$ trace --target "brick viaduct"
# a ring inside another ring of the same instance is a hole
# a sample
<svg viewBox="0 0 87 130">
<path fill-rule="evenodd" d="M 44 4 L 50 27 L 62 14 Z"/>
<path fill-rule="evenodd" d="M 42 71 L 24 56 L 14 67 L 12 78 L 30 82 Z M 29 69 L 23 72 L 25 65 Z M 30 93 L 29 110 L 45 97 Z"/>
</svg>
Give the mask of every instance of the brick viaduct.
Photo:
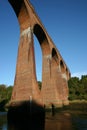
<svg viewBox="0 0 87 130">
<path fill-rule="evenodd" d="M 19 44 L 17 62 L 16 69 L 16 73 L 15 77 L 13 90 L 11 99 L 11 103 L 20 101 L 24 101 L 33 100 L 38 103 L 41 104 L 43 104 L 47 106 L 52 105 L 58 106 L 67 105 L 68 103 L 68 86 L 67 82 L 70 77 L 70 72 L 63 59 L 59 52 L 55 46 L 52 40 L 49 36 L 47 32 L 35 12 L 34 9 L 30 3 L 29 0 L 8 0 L 15 12 L 19 22 L 20 28 L 20 40 Z M 36 76 L 35 63 L 34 47 L 33 34 L 36 36 L 39 42 L 42 52 L 42 64 L 43 62 L 42 69 L 42 87 L 41 91 L 39 90 Z"/>
</svg>

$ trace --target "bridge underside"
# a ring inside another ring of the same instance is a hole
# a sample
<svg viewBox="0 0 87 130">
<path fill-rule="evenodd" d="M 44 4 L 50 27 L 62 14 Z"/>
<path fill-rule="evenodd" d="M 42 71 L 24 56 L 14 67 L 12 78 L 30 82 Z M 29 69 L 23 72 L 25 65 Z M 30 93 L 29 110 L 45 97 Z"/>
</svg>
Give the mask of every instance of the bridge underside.
<svg viewBox="0 0 87 130">
<path fill-rule="evenodd" d="M 51 105 L 55 105 L 60 106 L 69 104 L 68 103 L 68 87 L 67 82 L 70 76 L 70 73 L 62 57 L 51 39 L 48 34 L 34 10 L 34 9 L 28 0 L 9 0 L 9 1 L 13 8 L 15 12 L 19 22 L 20 28 L 20 40 L 19 44 L 17 61 L 16 72 L 13 90 L 11 99 L 11 103 L 14 102 L 24 101 L 28 101 L 28 100 L 32 101 L 32 100 L 40 104 L 43 104 L 47 106 Z M 35 56 L 34 51 L 34 43 L 33 38 L 34 34 L 36 36 L 39 42 L 42 52 L 42 64 L 43 62 L 42 69 L 42 87 L 41 92 L 39 89 L 36 76 Z"/>
</svg>

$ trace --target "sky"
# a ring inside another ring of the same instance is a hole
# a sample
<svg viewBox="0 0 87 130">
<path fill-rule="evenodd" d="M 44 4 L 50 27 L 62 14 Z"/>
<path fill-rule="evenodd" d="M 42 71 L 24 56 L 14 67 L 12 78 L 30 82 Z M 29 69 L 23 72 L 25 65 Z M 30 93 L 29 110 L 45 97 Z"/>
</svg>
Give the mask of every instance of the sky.
<svg viewBox="0 0 87 130">
<path fill-rule="evenodd" d="M 83 75 L 87 75 L 87 0 L 30 0 L 32 4 L 42 23 L 59 51 L 68 67 L 71 73 L 71 77 L 76 76 L 80 78 L 82 74 Z M 18 49 L 19 39 L 20 33 L 19 24 L 16 16 L 11 6 L 8 1 L 9 0 L 0 0 L 0 84 L 12 85 L 14 84 L 14 80 L 16 68 L 17 55 Z M 35 52 L 36 65 L 37 77 L 38 80 L 41 80 L 42 76 L 42 56 L 40 47 L 36 38 L 35 36 L 34 38 Z"/>
</svg>

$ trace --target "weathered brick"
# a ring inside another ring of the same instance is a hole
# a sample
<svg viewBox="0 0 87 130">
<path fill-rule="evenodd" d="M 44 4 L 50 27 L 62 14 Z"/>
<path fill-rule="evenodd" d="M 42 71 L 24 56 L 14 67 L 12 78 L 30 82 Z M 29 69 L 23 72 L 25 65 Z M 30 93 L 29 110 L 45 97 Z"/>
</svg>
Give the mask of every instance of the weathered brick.
<svg viewBox="0 0 87 130">
<path fill-rule="evenodd" d="M 11 102 L 16 101 L 31 100 L 30 98 L 35 101 L 42 104 L 42 103 L 47 106 L 54 104 L 55 105 L 62 106 L 63 104 L 67 105 L 68 103 L 68 86 L 67 82 L 70 77 L 70 72 L 58 50 L 57 49 L 54 44 L 40 20 L 36 14 L 32 6 L 29 2 L 28 0 L 21 0 L 22 4 L 20 4 L 18 0 L 9 0 L 9 1 L 14 9 L 15 12 L 18 18 L 19 23 L 20 27 L 20 41 L 18 51 L 17 64 L 16 69 L 16 73 L 15 77 L 14 86 L 12 94 Z M 36 75 L 36 69 L 35 62 L 34 47 L 33 34 L 36 36 L 39 42 L 42 52 L 43 64 L 42 73 L 42 87 L 41 91 L 39 90 Z M 14 6 L 14 2 L 16 6 Z"/>
</svg>

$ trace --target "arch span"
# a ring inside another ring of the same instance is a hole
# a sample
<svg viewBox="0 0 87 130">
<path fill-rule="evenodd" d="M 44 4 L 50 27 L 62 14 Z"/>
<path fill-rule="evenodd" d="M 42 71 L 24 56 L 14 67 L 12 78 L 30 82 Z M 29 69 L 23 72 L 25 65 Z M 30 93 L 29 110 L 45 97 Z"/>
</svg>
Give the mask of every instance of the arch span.
<svg viewBox="0 0 87 130">
<path fill-rule="evenodd" d="M 60 60 L 60 62 L 61 72 L 64 73 L 65 71 L 65 69 L 64 64 L 62 60 Z"/>
<path fill-rule="evenodd" d="M 39 24 L 35 24 L 33 30 L 33 31 L 39 42 L 42 50 L 42 53 L 45 55 L 50 54 L 50 47 L 45 33 Z"/>
<path fill-rule="evenodd" d="M 8 0 L 9 2 L 12 6 L 14 10 L 17 17 L 18 17 L 20 11 L 23 1 L 24 0 Z"/>
<path fill-rule="evenodd" d="M 52 58 L 54 63 L 55 61 L 55 64 L 59 65 L 59 58 L 55 49 L 56 48 L 52 48 Z"/>
</svg>

